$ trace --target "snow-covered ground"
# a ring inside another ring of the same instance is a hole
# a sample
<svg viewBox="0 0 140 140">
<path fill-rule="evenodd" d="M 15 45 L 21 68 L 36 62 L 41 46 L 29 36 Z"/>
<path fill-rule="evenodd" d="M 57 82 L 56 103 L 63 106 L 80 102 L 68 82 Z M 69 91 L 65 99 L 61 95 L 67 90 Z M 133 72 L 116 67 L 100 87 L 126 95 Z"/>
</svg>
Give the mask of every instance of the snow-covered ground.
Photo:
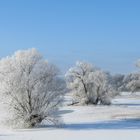
<svg viewBox="0 0 140 140">
<path fill-rule="evenodd" d="M 109 106 L 65 106 L 59 111 L 59 115 L 62 117 L 65 124 L 63 125 L 59 128 L 47 127 L 36 128 L 27 130 L 11 130 L 1 129 L 0 132 L 0 140 L 79 140 L 133 140 L 140 140 L 140 98 L 138 97 L 127 96 L 123 95 L 123 97 L 118 97 L 112 101 L 113 105 Z"/>
</svg>

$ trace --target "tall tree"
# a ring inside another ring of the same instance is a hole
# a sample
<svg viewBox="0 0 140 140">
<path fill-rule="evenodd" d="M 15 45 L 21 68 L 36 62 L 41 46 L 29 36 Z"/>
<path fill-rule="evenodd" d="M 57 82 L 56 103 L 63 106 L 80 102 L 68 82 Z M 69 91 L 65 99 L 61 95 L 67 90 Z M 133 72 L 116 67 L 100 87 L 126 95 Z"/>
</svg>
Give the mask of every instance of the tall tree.
<svg viewBox="0 0 140 140">
<path fill-rule="evenodd" d="M 47 120 L 49 122 L 57 123 L 58 119 L 54 113 L 58 108 L 62 99 L 65 87 L 65 84 L 63 80 L 59 77 L 59 72 L 55 65 L 50 64 L 45 60 L 43 58 L 39 52 L 35 49 L 27 49 L 29 50 L 19 51 L 15 52 L 15 54 L 9 57 L 4 58 L 0 60 L 0 97 L 2 97 L 1 106 L 1 107 L 5 106 L 5 112 L 6 110 L 8 114 L 7 117 L 7 122 L 12 125 L 16 125 L 16 127 L 33 127 L 38 124 L 42 122 L 43 120 Z"/>
</svg>

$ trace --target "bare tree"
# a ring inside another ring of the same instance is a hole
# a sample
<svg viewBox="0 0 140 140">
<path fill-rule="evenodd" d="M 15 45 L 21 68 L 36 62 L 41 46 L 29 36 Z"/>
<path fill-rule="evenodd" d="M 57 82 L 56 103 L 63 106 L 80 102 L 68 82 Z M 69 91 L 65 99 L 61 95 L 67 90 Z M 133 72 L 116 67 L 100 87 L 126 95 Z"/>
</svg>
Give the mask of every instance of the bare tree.
<svg viewBox="0 0 140 140">
<path fill-rule="evenodd" d="M 111 103 L 110 100 L 113 90 L 109 84 L 108 83 L 107 77 L 106 73 L 97 68 L 92 66 L 91 64 L 83 62 L 77 62 L 75 67 L 71 68 L 66 74 L 66 77 L 68 88 L 70 88 L 74 94 L 74 99 L 75 97 L 76 102 L 79 102 L 83 104 L 90 104 L 88 103 L 94 104 L 99 104 L 97 103 L 106 104 L 110 105 L 109 104 Z"/>
<path fill-rule="evenodd" d="M 17 127 L 33 127 L 38 124 L 40 124 L 43 120 L 47 120 L 49 122 L 57 123 L 58 119 L 55 114 L 55 112 L 58 108 L 62 99 L 65 87 L 65 85 L 63 81 L 59 76 L 58 70 L 54 65 L 50 64 L 45 60 L 43 58 L 40 54 L 36 49 L 28 49 L 30 50 L 21 51 L 17 51 L 13 56 L 4 58 L 0 60 L 0 95 L 2 98 L 1 104 L 5 105 L 5 109 L 8 113 L 6 121 L 12 125 L 14 125 Z"/>
</svg>

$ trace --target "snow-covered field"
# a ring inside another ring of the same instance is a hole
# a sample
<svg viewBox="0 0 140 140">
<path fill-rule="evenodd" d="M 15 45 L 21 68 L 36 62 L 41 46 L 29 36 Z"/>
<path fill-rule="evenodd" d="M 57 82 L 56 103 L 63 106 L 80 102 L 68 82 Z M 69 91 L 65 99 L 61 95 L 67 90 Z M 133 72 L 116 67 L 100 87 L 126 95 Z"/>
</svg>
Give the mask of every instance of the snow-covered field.
<svg viewBox="0 0 140 140">
<path fill-rule="evenodd" d="M 59 115 L 61 115 L 65 124 L 60 127 L 61 128 L 45 127 L 37 128 L 26 130 L 11 130 L 1 129 L 0 132 L 0 140 L 79 140 L 133 140 L 140 140 L 140 100 L 139 96 L 135 97 L 131 96 L 123 96 L 122 98 L 118 97 L 112 101 L 113 105 L 109 106 L 65 106 L 59 111 Z"/>
</svg>

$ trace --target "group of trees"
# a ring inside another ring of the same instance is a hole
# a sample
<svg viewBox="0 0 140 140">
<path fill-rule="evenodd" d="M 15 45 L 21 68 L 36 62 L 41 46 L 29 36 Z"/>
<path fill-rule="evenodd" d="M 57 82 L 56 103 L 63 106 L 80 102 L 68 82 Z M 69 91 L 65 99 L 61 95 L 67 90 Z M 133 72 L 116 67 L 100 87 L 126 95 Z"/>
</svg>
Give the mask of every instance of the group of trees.
<svg viewBox="0 0 140 140">
<path fill-rule="evenodd" d="M 24 51 L 17 51 L 14 55 L 4 58 L 0 60 L 0 109 L 5 109 L 3 110 L 9 114 L 5 114 L 4 118 L 7 124 L 18 127 L 33 127 L 41 123 L 45 120 L 51 123 L 57 124 L 59 120 L 58 115 L 56 118 L 56 112 L 61 104 L 66 91 L 71 91 L 73 94 L 73 104 L 96 104 L 111 105 L 111 98 L 117 95 L 120 91 L 125 90 L 129 90 L 134 91 L 139 90 L 140 86 L 140 73 L 131 74 L 126 76 L 122 75 L 118 75 L 112 76 L 112 75 L 97 68 L 90 63 L 82 62 L 77 62 L 75 66 L 69 69 L 65 76 L 65 78 L 61 78 L 58 68 L 54 65 L 45 60 L 39 52 L 35 49 L 29 49 Z M 140 60 L 136 66 L 140 67 Z"/>
<path fill-rule="evenodd" d="M 109 83 L 108 74 L 99 69 L 95 67 L 88 63 L 84 62 L 77 62 L 75 67 L 70 68 L 68 72 L 66 73 L 66 77 L 68 88 L 72 89 L 72 91 L 74 94 L 75 103 L 86 104 L 96 104 L 101 103 L 99 104 L 109 105 L 111 102 L 111 98 L 115 93 L 115 92 L 112 87 L 113 86 Z"/>
</svg>

